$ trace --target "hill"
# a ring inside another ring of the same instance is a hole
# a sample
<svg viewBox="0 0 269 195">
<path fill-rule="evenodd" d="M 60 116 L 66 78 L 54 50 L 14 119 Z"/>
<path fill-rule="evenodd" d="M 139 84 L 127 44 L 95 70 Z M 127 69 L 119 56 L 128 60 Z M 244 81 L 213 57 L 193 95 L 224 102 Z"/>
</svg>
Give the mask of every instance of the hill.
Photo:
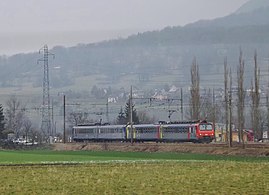
<svg viewBox="0 0 269 195">
<path fill-rule="evenodd" d="M 182 87 L 187 87 L 190 83 L 190 67 L 195 56 L 200 66 L 201 74 L 208 78 L 201 81 L 202 86 L 223 86 L 223 80 L 218 78 L 223 71 L 223 60 L 227 55 L 229 64 L 235 69 L 238 63 L 239 49 L 241 47 L 244 53 L 246 59 L 246 69 L 248 81 L 250 81 L 252 76 L 252 60 L 256 48 L 261 61 L 259 61 L 261 66 L 266 64 L 265 58 L 268 56 L 269 46 L 269 39 L 268 35 L 269 29 L 269 7 L 264 5 L 262 0 L 257 0 L 248 2 L 233 14 L 224 17 L 206 21 L 200 21 L 184 26 L 167 27 L 162 30 L 142 33 L 130 36 L 125 39 L 110 40 L 92 44 L 82 44 L 68 48 L 60 46 L 55 47 L 49 51 L 57 56 L 55 60 L 50 62 L 51 66 L 50 71 L 51 87 L 56 90 L 72 88 L 78 90 L 90 90 L 94 85 L 103 86 L 111 86 L 118 89 L 122 87 L 127 87 L 131 85 L 136 85 L 143 89 L 163 86 L 166 84 L 175 84 Z M 32 87 L 34 88 L 42 86 L 43 73 L 41 64 L 37 65 L 37 60 L 42 57 L 37 53 L 31 53 L 29 54 L 19 54 L 9 57 L 2 56 L 0 59 L 0 87 L 4 88 L 15 87 Z"/>
<path fill-rule="evenodd" d="M 269 7 L 269 1 L 267 0 L 251 0 L 249 1 L 239 8 L 235 13 L 238 14 L 244 13 L 248 13 L 262 9 L 267 8 Z"/>
</svg>

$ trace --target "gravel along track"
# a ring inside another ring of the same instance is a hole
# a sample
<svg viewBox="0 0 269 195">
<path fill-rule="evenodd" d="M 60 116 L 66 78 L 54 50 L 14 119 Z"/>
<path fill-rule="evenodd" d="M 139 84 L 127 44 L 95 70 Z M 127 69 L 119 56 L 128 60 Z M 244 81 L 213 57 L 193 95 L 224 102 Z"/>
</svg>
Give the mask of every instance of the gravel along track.
<svg viewBox="0 0 269 195">
<path fill-rule="evenodd" d="M 57 143 L 53 144 L 53 150 L 80 150 L 103 151 L 115 151 L 132 152 L 130 151 L 139 152 L 167 152 L 190 153 L 196 153 L 215 154 L 230 155 L 253 156 L 269 156 L 269 143 L 249 143 L 244 145 L 236 143 L 234 143 L 232 148 L 229 148 L 226 143 L 216 143 L 204 144 L 182 143 L 157 143 L 153 142 L 149 143 L 132 143 L 134 144 L 129 143 L 113 142 L 96 143 L 92 142 L 93 143 L 69 143 L 65 144 L 61 143 Z"/>
</svg>

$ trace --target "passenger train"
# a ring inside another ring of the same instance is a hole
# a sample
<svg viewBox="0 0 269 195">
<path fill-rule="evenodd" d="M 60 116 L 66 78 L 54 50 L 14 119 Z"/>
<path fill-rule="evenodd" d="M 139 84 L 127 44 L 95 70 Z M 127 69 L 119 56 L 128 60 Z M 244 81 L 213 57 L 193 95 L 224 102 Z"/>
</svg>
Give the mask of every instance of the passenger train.
<svg viewBox="0 0 269 195">
<path fill-rule="evenodd" d="M 72 137 L 73 141 L 78 142 L 103 142 L 107 141 L 136 142 L 195 142 L 210 143 L 215 137 L 215 135 L 212 123 L 208 123 L 207 121 L 188 121 L 184 122 L 173 122 L 153 124 L 123 125 L 104 125 L 100 124 L 88 125 L 82 125 L 74 126 L 72 132 Z"/>
</svg>

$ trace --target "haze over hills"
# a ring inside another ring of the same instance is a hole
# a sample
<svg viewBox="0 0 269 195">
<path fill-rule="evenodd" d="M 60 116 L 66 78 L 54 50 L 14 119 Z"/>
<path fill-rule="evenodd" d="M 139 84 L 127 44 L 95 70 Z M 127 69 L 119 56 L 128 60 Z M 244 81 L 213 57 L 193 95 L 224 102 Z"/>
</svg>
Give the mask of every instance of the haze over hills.
<svg viewBox="0 0 269 195">
<path fill-rule="evenodd" d="M 248 13 L 259 10 L 260 9 L 268 8 L 269 6 L 269 1 L 267 0 L 250 0 L 250 1 L 246 3 L 238 9 L 235 13 L 238 14 L 244 13 Z"/>
<path fill-rule="evenodd" d="M 233 13 L 227 16 L 219 18 L 213 20 L 209 20 L 199 21 L 185 26 L 204 27 L 217 27 L 222 26 L 227 28 L 228 27 L 240 26 L 253 25 L 264 25 L 269 24 L 268 17 L 269 1 L 267 0 L 250 0 L 250 1 L 246 3 L 241 7 Z"/>
<path fill-rule="evenodd" d="M 261 67 L 267 64 L 266 59 L 269 53 L 269 39 L 268 35 L 269 29 L 269 6 L 265 6 L 265 1 L 259 0 L 251 0 L 234 13 L 225 17 L 215 19 L 206 21 L 200 21 L 184 26 L 167 27 L 162 30 L 135 34 L 123 39 L 110 40 L 91 44 L 81 44 L 77 46 L 66 48 L 61 46 L 55 47 L 50 51 L 56 55 L 55 61 L 51 61 L 52 66 L 50 71 L 51 85 L 54 88 L 71 87 L 79 89 L 77 80 L 84 78 L 91 78 L 90 83 L 84 83 L 89 89 L 94 85 L 110 86 L 119 88 L 123 86 L 137 85 L 141 87 L 151 87 L 175 84 L 182 87 L 190 86 L 190 67 L 195 56 L 200 67 L 201 77 L 201 82 L 202 86 L 219 87 L 223 85 L 222 77 L 223 71 L 223 60 L 227 55 L 229 64 L 235 70 L 238 63 L 239 49 L 241 47 L 243 51 L 246 64 L 247 82 L 251 81 L 252 73 L 252 60 L 255 50 L 257 50 Z M 0 78 L 0 87 L 14 87 L 23 85 L 23 83 L 29 83 L 34 87 L 41 87 L 42 83 L 42 76 L 43 72 L 40 66 L 35 65 L 37 60 L 42 57 L 36 53 L 31 53 L 27 54 L 19 54 L 9 57 L 0 57 L 0 64 L 1 69 Z"/>
<path fill-rule="evenodd" d="M 69 0 L 64 2 L 61 0 L 39 0 L 41 1 L 31 0 L 24 1 L 18 0 L 11 0 L 7 1 L 0 1 L 0 21 L 1 25 L 0 38 L 0 55 L 12 55 L 18 53 L 36 52 L 42 45 L 47 44 L 51 47 L 62 45 L 66 47 L 74 46 L 80 43 L 92 43 L 104 40 L 114 39 L 120 37 L 125 38 L 133 33 L 144 32 L 151 30 L 159 30 L 167 26 L 184 25 L 202 19 L 211 19 L 229 14 L 233 12 L 247 0 L 205 0 L 201 1 L 193 0 L 171 0 L 167 1 L 161 0 L 112 0 L 103 0 L 99 1 L 93 0 Z"/>
</svg>

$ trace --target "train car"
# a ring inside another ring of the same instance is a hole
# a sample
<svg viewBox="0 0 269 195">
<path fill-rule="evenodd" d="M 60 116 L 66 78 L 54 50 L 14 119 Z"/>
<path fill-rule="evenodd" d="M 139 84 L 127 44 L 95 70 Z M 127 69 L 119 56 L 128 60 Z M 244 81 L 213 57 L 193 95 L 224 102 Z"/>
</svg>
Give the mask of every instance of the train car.
<svg viewBox="0 0 269 195">
<path fill-rule="evenodd" d="M 214 135 L 214 131 L 213 126 L 212 124 L 207 122 L 208 121 L 187 121 L 185 122 L 172 122 L 167 124 L 163 124 L 160 130 L 160 136 L 162 141 L 167 142 L 184 142 L 188 141 L 193 142 L 205 142 L 209 143 L 210 142 L 215 138 Z"/>
<path fill-rule="evenodd" d="M 77 126 L 73 127 L 72 139 L 77 142 L 92 141 L 121 141 L 126 139 L 126 129 L 125 125 L 92 125 L 87 126 Z"/>
<path fill-rule="evenodd" d="M 189 131 L 190 125 L 190 124 L 165 124 L 161 126 L 160 133 L 161 141 L 166 142 L 175 142 L 190 141 Z"/>
<path fill-rule="evenodd" d="M 138 142 L 155 141 L 157 141 L 156 142 L 160 140 L 160 126 L 158 123 L 157 125 L 153 124 L 140 124 L 138 125 L 133 125 L 133 127 L 130 126 L 132 125 L 128 125 L 126 129 L 126 137 L 127 141 L 129 141 L 131 140 L 132 130 L 133 132 L 133 141 Z M 133 130 L 131 129 L 132 127 L 133 129 Z"/>
</svg>

